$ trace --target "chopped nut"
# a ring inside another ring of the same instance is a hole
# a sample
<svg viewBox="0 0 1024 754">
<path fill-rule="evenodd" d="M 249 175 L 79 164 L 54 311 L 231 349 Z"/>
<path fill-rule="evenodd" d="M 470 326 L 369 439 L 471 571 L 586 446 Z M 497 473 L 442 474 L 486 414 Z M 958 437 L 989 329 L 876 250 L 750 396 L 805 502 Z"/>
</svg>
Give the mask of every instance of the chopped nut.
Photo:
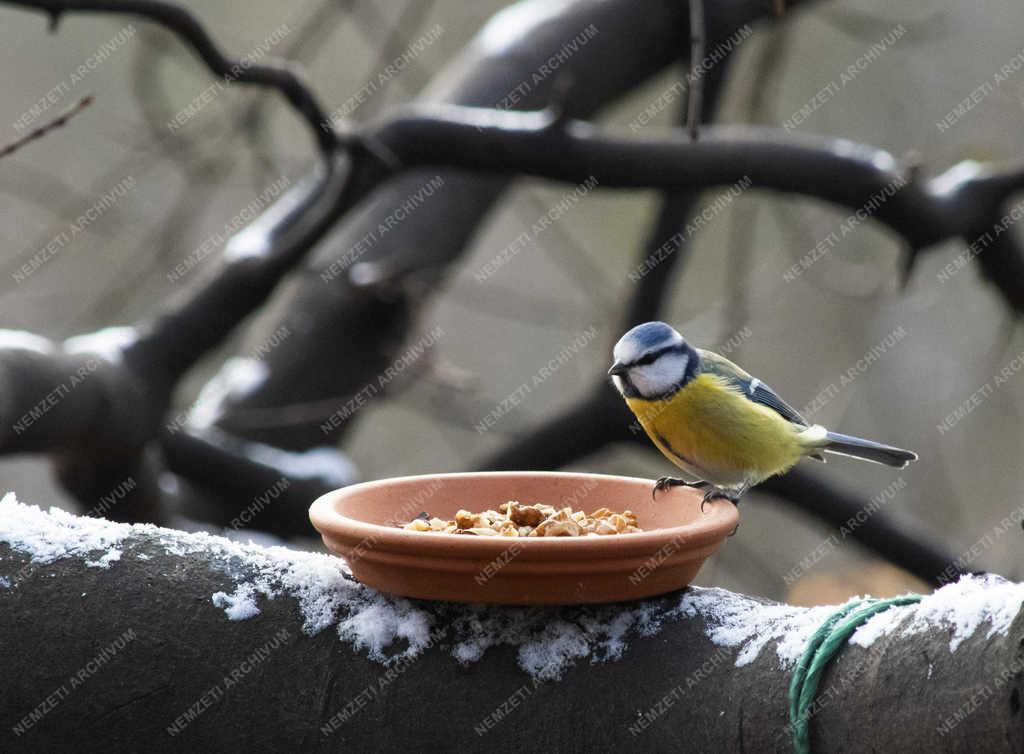
<svg viewBox="0 0 1024 754">
<path fill-rule="evenodd" d="M 557 521 L 550 524 L 544 532 L 543 536 L 580 536 L 581 530 L 579 526 L 573 521 Z"/>
<path fill-rule="evenodd" d="M 575 511 L 567 506 L 557 509 L 549 505 L 538 503 L 523 505 L 514 499 L 499 505 L 498 510 L 488 509 L 476 514 L 463 508 L 457 511 L 452 521 L 431 516 L 425 512 L 400 527 L 406 530 L 440 532 L 476 536 L 530 537 L 554 537 L 599 536 L 641 532 L 636 515 L 628 509 L 619 514 L 603 507 L 588 515 L 582 510 Z"/>
<path fill-rule="evenodd" d="M 528 506 L 521 506 L 517 504 L 510 504 L 508 511 L 509 518 L 516 524 L 520 526 L 536 526 L 544 519 L 544 515 L 541 511 L 534 507 Z"/>
<path fill-rule="evenodd" d="M 614 514 L 607 519 L 615 528 L 617 532 L 624 531 L 628 523 L 625 518 L 625 517 L 619 514 Z"/>
</svg>

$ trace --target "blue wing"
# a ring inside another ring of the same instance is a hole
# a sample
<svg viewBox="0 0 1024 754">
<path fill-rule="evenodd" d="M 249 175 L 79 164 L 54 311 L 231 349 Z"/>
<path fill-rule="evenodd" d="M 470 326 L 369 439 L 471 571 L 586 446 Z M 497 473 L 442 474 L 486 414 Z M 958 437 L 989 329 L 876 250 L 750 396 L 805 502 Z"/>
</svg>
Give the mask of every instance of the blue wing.
<svg viewBox="0 0 1024 754">
<path fill-rule="evenodd" d="M 782 399 L 766 384 L 754 377 L 726 358 L 709 351 L 698 349 L 701 359 L 701 371 L 723 377 L 751 401 L 770 408 L 788 421 L 799 426 L 809 426 L 800 414 Z"/>
</svg>

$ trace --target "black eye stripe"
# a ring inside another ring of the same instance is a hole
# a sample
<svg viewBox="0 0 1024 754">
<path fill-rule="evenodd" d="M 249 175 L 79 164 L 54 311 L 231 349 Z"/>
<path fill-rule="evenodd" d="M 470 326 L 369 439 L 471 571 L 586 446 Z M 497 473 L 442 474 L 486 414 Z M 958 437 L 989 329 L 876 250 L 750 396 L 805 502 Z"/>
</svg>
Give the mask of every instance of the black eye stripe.
<svg viewBox="0 0 1024 754">
<path fill-rule="evenodd" d="M 662 348 L 647 354 L 632 363 L 628 366 L 641 366 L 650 364 L 657 360 L 660 356 L 670 352 L 685 352 L 685 346 L 680 343 Z"/>
</svg>

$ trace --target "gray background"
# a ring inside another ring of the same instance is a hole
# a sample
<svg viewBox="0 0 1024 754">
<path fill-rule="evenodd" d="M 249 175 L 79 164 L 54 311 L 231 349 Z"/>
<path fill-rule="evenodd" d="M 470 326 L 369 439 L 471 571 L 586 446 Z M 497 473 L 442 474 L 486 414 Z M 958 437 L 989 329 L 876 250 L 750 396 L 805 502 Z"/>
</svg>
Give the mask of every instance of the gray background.
<svg viewBox="0 0 1024 754">
<path fill-rule="evenodd" d="M 948 433 L 936 426 L 1024 347 L 1024 339 L 1000 300 L 971 265 L 942 285 L 935 275 L 963 249 L 953 242 L 921 258 L 906 288 L 900 287 L 900 243 L 878 226 L 864 225 L 791 284 L 782 273 L 849 215 L 815 202 L 750 192 L 714 219 L 697 240 L 691 263 L 672 293 L 671 320 L 697 345 L 715 345 L 748 325 L 751 335 L 732 357 L 802 407 L 897 327 L 907 336 L 813 416 L 829 427 L 916 449 L 922 461 L 901 472 L 839 459 L 820 470 L 873 495 L 903 475 L 907 488 L 885 508 L 963 552 L 1024 501 L 1019 482 L 1021 376 L 1012 378 Z M 138 33 L 73 88 L 39 123 L 89 92 L 97 101 L 68 125 L 0 163 L 0 325 L 60 337 L 133 321 L 176 289 L 164 274 L 281 175 L 297 179 L 314 159 L 305 130 L 277 99 L 231 86 L 173 135 L 164 124 L 212 82 L 205 68 L 176 40 L 150 24 L 113 17 L 69 15 L 51 35 L 40 15 L 0 6 L 0 68 L 6 72 L 0 107 L 0 144 L 18 137 L 12 123 L 129 22 Z M 466 468 L 485 451 L 565 405 L 608 364 L 616 312 L 633 285 L 627 277 L 655 206 L 650 192 L 594 192 L 485 284 L 472 275 L 571 187 L 524 180 L 481 229 L 466 260 L 425 313 L 419 332 L 441 325 L 447 336 L 431 352 L 428 371 L 391 401 L 373 401 L 346 445 L 366 478 Z M 898 156 L 916 151 L 927 175 L 963 160 L 1011 160 L 1020 153 L 1023 71 L 1013 76 L 944 134 L 935 123 L 1020 51 L 1020 12 L 1010 3 L 859 2 L 851 6 L 823 3 L 756 30 L 738 49 L 721 121 L 780 124 L 899 22 L 908 32 L 799 127 L 802 131 L 841 136 L 885 148 Z M 408 42 L 440 23 L 443 35 L 352 116 L 361 120 L 414 95 L 502 3 L 411 3 L 297 4 L 286 8 L 267 2 L 189 4 L 229 53 L 242 56 L 284 23 L 292 30 L 271 53 L 301 60 L 321 99 L 333 110 L 378 74 L 383 41 L 397 24 Z M 744 502 L 742 529 L 706 567 L 697 581 L 805 603 L 834 600 L 853 593 L 891 594 L 921 585 L 845 541 L 790 589 L 782 577 L 832 532 L 755 492 Z M 483 438 L 471 424 L 591 324 L 601 335 Z M 131 175 L 137 186 L 28 280 L 17 284 L 11 274 L 113 185 Z M 0 485 L 28 503 L 76 508 L 51 482 L 46 462 L 22 458 L 0 460 Z M 653 477 L 670 472 L 667 462 L 641 449 L 616 447 L 578 465 L 580 469 Z M 1015 528 L 986 549 L 974 566 L 1020 578 L 1021 531 Z M 627 124 L 679 75 L 671 70 L 601 115 L 601 122 Z M 439 421 L 436 382 L 465 380 L 469 423 L 450 416 Z M 231 344 L 196 370 L 177 396 L 183 408 L 231 349 Z M 255 103 L 258 126 L 246 132 L 235 123 Z"/>
</svg>

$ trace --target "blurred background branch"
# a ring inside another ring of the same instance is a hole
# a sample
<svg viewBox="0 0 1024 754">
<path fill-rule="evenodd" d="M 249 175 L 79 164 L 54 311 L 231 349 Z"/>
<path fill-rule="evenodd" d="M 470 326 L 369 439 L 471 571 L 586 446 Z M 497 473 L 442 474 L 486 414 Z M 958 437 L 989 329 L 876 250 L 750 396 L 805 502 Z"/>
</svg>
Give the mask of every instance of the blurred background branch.
<svg viewBox="0 0 1024 754">
<path fill-rule="evenodd" d="M 455 59 L 433 74 L 415 73 L 416 102 L 393 108 L 379 91 L 364 107 L 327 112 L 293 63 L 244 64 L 225 55 L 189 10 L 163 2 L 12 2 L 58 16 L 71 10 L 125 13 L 143 17 L 183 39 L 216 75 L 277 90 L 312 131 L 319 152 L 273 203 L 173 294 L 132 319 L 134 326 L 67 340 L 8 332 L 0 341 L 0 453 L 50 453 L 66 488 L 88 509 L 130 474 L 140 482 L 112 518 L 168 521 L 181 514 L 220 525 L 276 479 L 292 481 L 279 504 L 259 525 L 284 536 L 306 532 L 305 509 L 312 495 L 356 477 L 351 461 L 333 449 L 356 428 L 353 412 L 326 433 L 323 426 L 400 358 L 477 240 L 513 180 L 525 176 L 579 186 L 592 178 L 605 196 L 656 188 L 658 205 L 634 265 L 659 260 L 622 294 L 607 251 L 577 238 L 570 224 L 553 224 L 551 257 L 568 276 L 587 281 L 588 322 L 600 322 L 604 341 L 641 320 L 673 317 L 673 297 L 687 280 L 707 278 L 705 263 L 693 269 L 693 237 L 683 232 L 702 211 L 702 192 L 747 180 L 760 196 L 807 197 L 867 215 L 903 240 L 902 282 L 945 241 L 970 244 L 999 227 L 1024 183 L 1024 163 L 961 162 L 931 178 L 912 160 L 855 141 L 760 125 L 706 125 L 721 110 L 733 53 L 725 42 L 771 10 L 754 0 L 704 8 L 702 3 L 649 2 L 642 14 L 623 0 L 582 0 L 551 10 L 529 1 L 502 10 Z M 599 377 L 556 410 L 518 418 L 499 448 L 459 439 L 496 400 L 439 374 L 433 363 L 415 376 L 412 396 L 435 390 L 430 416 L 459 464 L 475 457 L 480 468 L 556 468 L 586 460 L 611 445 L 647 446 L 611 389 Z M 169 262 L 191 247 L 182 231 L 188 217 L 212 197 L 232 166 L 216 148 L 206 154 L 207 129 L 160 134 L 160 73 L 139 65 L 135 84 L 145 100 L 151 155 L 131 157 L 108 174 L 118 176 L 141 160 L 181 159 L 190 181 L 147 243 Z M 287 44 L 289 59 L 327 44 L 326 27 L 344 13 L 382 39 L 370 76 L 404 56 L 433 6 L 413 2 L 389 21 L 374 4 L 325 3 L 314 8 Z M 924 580 L 935 582 L 957 559 L 921 527 L 879 512 L 853 535 L 864 545 Z M 673 109 L 675 126 L 643 133 L 593 122 L 622 98 L 669 67 L 687 98 Z M 864 504 L 847 485 L 799 470 L 764 489 L 833 527 Z M 1016 234 L 1004 233 L 977 255 L 979 268 L 1012 312 L 1024 311 L 1024 257 Z M 492 286 L 500 295 L 458 294 L 491 313 L 505 308 L 514 320 L 559 323 L 574 306 L 564 298 L 537 297 L 529 285 Z M 729 334 L 753 316 L 747 265 L 759 264 L 758 235 L 746 231 L 721 265 L 734 268 L 725 289 L 736 293 Z M 278 171 L 260 145 L 266 101 L 258 98 L 235 109 L 223 133 L 246 135 L 261 187 Z M 184 380 L 196 371 L 207 384 L 191 414 L 177 426 L 170 407 Z M 20 431 L 11 429 L 81 368 L 91 377 Z M 532 187 L 505 201 L 525 227 L 550 206 Z M 232 359 L 213 375 L 204 361 L 226 348 L 250 354 L 279 331 L 289 334 L 260 358 Z M 385 234 L 378 232 L 393 212 L 435 180 L 441 189 Z M 883 32 L 888 20 L 858 18 L 855 32 L 863 37 Z M 750 112 L 764 112 L 768 86 L 758 81 Z M 96 316 L 114 318 L 120 308 L 105 295 Z M 131 273 L 139 285 L 150 275 L 147 261 Z M 899 189 L 876 207 L 871 200 L 892 185 Z M 558 75 L 537 74 L 558 58 Z M 388 76 L 381 91 L 407 86 Z M 307 474 L 311 458 L 327 471 Z M 791 9 L 779 25 L 796 23 Z M 776 54 L 764 58 L 784 72 Z M 567 57 L 565 44 L 582 39 Z"/>
</svg>

